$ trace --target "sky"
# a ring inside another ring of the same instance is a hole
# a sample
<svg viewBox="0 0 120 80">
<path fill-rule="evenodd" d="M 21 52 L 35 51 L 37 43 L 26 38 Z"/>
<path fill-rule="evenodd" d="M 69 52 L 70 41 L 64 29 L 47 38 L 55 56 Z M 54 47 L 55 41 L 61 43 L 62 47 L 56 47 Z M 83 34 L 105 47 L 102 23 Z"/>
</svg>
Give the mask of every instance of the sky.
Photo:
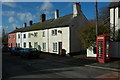
<svg viewBox="0 0 120 80">
<path fill-rule="evenodd" d="M 54 10 L 57 9 L 59 10 L 59 15 L 60 17 L 65 15 L 72 14 L 73 12 L 73 3 L 75 2 L 3 2 L 2 5 L 2 28 L 4 28 L 7 34 L 8 33 L 14 30 L 17 26 L 18 28 L 23 27 L 23 23 L 26 22 L 29 27 L 29 21 L 31 20 L 34 22 L 32 23 L 40 22 L 40 14 L 46 14 L 47 19 L 51 19 L 54 18 Z M 95 18 L 95 3 L 93 2 L 82 2 L 80 3 L 82 11 L 89 21 L 90 20 Z M 110 2 L 98 2 L 98 9 L 102 8 L 103 7 L 108 6 Z M 1 29 L 1 25 L 0 27 Z"/>
</svg>

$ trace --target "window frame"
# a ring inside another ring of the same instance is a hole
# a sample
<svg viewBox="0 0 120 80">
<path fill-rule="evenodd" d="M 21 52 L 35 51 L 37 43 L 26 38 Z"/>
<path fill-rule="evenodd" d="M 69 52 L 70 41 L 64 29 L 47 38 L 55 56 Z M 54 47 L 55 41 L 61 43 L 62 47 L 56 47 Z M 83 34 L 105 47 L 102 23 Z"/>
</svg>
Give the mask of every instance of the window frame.
<svg viewBox="0 0 120 80">
<path fill-rule="evenodd" d="M 46 43 L 44 41 L 42 44 L 42 50 L 45 51 L 46 51 Z"/>
<path fill-rule="evenodd" d="M 53 29 L 55 30 L 51 30 L 52 37 L 53 36 L 57 35 L 57 29 Z"/>
<path fill-rule="evenodd" d="M 42 37 L 45 37 L 45 31 L 42 32 Z"/>
<path fill-rule="evenodd" d="M 34 32 L 34 37 L 38 37 L 38 32 Z"/>
<path fill-rule="evenodd" d="M 22 43 L 24 44 L 24 48 L 26 48 L 26 42 Z"/>
<path fill-rule="evenodd" d="M 58 50 L 58 46 L 57 42 L 54 42 L 53 45 L 53 52 L 57 52 Z"/>
<path fill-rule="evenodd" d="M 26 38 L 26 34 L 23 34 L 23 38 Z"/>
</svg>

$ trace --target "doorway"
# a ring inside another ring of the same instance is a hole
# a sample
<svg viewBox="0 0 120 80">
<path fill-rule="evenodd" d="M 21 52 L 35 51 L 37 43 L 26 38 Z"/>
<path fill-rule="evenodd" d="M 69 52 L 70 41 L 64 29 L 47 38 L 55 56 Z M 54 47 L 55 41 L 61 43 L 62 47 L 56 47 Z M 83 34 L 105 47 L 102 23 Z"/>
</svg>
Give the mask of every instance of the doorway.
<svg viewBox="0 0 120 80">
<path fill-rule="evenodd" d="M 62 51 L 62 42 L 58 42 L 58 49 L 59 53 L 58 54 L 60 55 Z"/>
</svg>

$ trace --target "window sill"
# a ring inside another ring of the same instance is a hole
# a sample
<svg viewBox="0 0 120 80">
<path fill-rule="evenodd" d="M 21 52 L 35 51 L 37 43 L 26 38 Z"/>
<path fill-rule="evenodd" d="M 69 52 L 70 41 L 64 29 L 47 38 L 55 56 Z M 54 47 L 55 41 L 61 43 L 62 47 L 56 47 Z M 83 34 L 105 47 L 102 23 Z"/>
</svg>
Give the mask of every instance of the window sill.
<svg viewBox="0 0 120 80">
<path fill-rule="evenodd" d="M 54 50 L 53 50 L 53 52 L 58 52 Z"/>
</svg>

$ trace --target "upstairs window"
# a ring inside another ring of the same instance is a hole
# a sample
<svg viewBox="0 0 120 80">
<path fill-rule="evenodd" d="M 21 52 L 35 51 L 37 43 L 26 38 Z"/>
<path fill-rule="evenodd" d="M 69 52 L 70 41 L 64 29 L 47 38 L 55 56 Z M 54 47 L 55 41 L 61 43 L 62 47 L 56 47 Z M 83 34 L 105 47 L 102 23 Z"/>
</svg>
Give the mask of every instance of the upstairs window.
<svg viewBox="0 0 120 80">
<path fill-rule="evenodd" d="M 24 33 L 23 38 L 26 38 L 26 34 L 25 35 Z"/>
<path fill-rule="evenodd" d="M 45 37 L 45 31 L 43 31 L 42 37 Z"/>
<path fill-rule="evenodd" d="M 37 37 L 38 36 L 38 32 L 34 32 L 34 37 Z"/>
<path fill-rule="evenodd" d="M 18 38 L 20 38 L 20 34 L 18 34 Z"/>
<path fill-rule="evenodd" d="M 31 37 L 31 33 L 29 33 L 28 35 L 29 39 Z"/>
<path fill-rule="evenodd" d="M 57 30 L 55 29 L 56 30 L 52 30 L 52 35 L 57 35 Z"/>
</svg>

